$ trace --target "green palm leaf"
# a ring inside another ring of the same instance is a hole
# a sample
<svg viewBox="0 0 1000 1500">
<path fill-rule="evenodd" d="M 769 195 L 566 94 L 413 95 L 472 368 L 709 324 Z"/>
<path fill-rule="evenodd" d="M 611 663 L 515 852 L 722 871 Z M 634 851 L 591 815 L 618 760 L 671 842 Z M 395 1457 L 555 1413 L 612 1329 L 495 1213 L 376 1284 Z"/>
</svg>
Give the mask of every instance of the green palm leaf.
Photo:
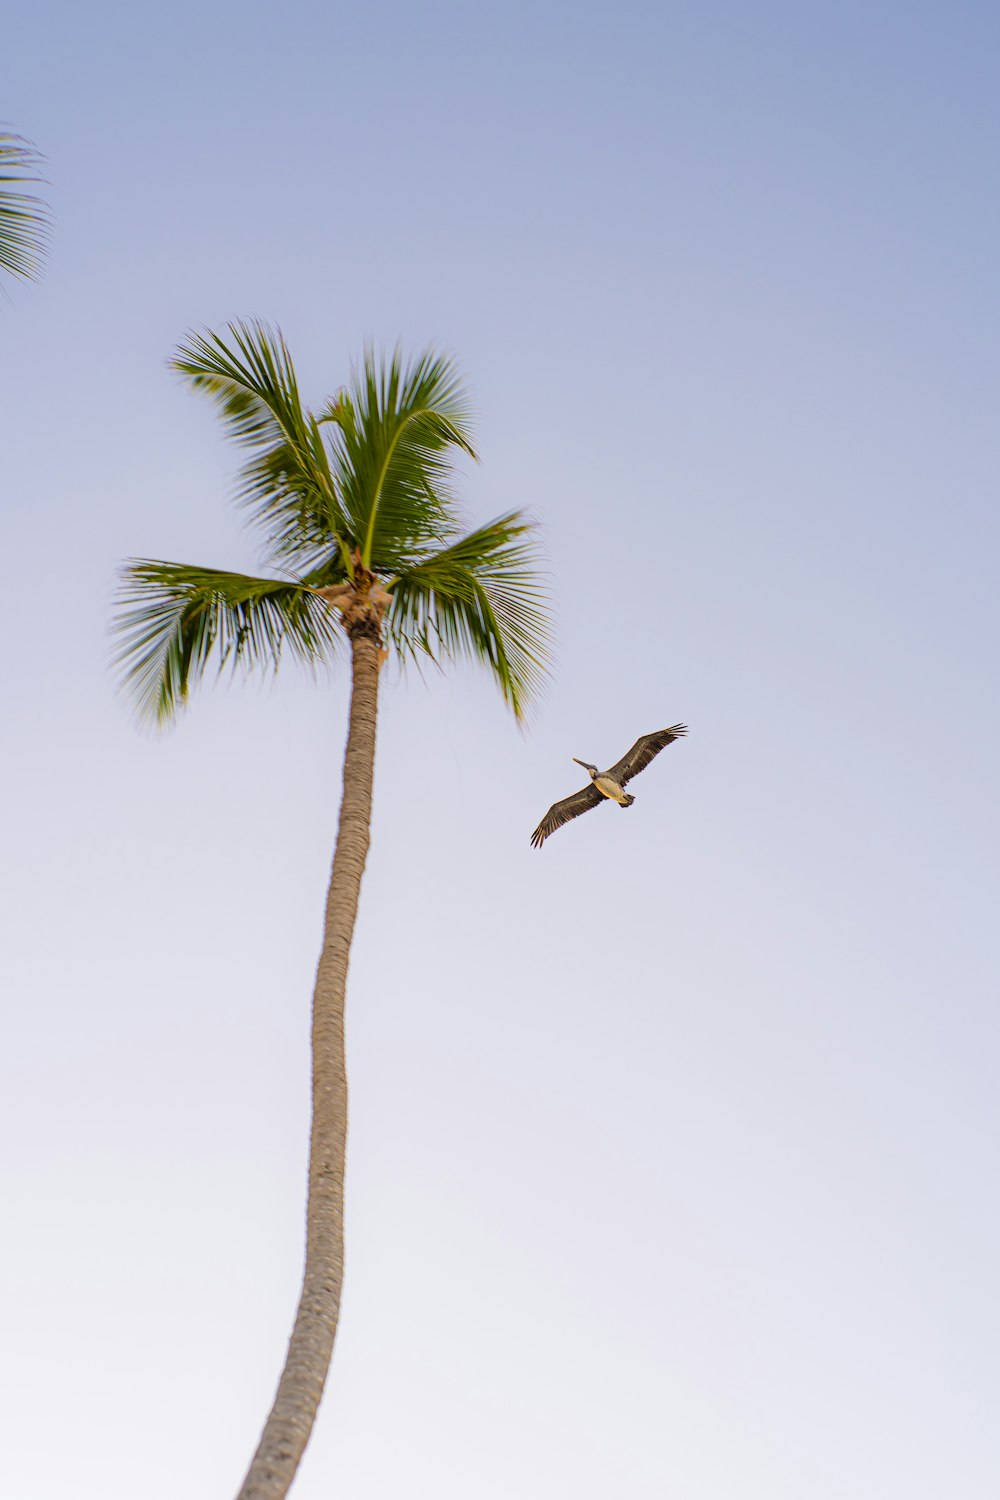
<svg viewBox="0 0 1000 1500">
<path fill-rule="evenodd" d="M 144 560 L 127 565 L 119 601 L 119 668 L 143 716 L 163 721 L 173 715 L 215 651 L 220 665 L 275 665 L 283 649 L 308 662 L 328 659 L 343 632 L 323 590 L 346 591 L 363 610 L 373 583 L 393 596 L 384 624 L 387 640 L 406 658 L 425 654 L 439 661 L 463 656 L 486 664 L 518 719 L 543 675 L 549 641 L 544 591 L 537 578 L 530 523 L 517 511 L 461 537 L 457 501 L 451 490 L 452 465 L 458 452 L 474 458 L 468 401 L 453 363 L 429 350 L 406 365 L 397 349 L 388 359 L 367 351 L 359 370 L 317 419 L 301 401 L 293 364 L 281 334 L 256 323 L 231 323 L 224 334 L 190 334 L 171 360 L 172 368 L 215 401 L 233 438 L 251 454 L 241 473 L 240 497 L 266 538 L 272 565 L 295 579 L 293 583 Z"/>
<path fill-rule="evenodd" d="M 309 588 L 299 584 L 147 559 L 134 559 L 123 568 L 115 629 L 120 644 L 115 659 L 122 683 L 135 701 L 141 719 L 162 723 L 172 718 L 187 698 L 191 687 L 203 676 L 212 653 L 216 654 L 220 671 L 227 667 L 276 669 L 285 648 L 298 660 L 311 664 L 331 661 L 343 639 L 336 620 L 326 602 Z"/>
<path fill-rule="evenodd" d="M 37 173 L 42 159 L 30 144 L 17 135 L 0 131 L 0 268 L 15 276 L 32 279 L 36 277 L 47 248 L 50 218 L 48 208 L 41 199 L 21 190 L 24 184 L 42 182 Z"/>
<path fill-rule="evenodd" d="M 233 438 L 252 453 L 240 474 L 238 498 L 250 511 L 274 561 L 314 566 L 321 556 L 339 552 L 346 564 L 349 527 L 340 505 L 320 424 L 302 405 L 294 368 L 282 335 L 259 322 L 229 324 L 229 343 L 215 333 L 190 334 L 169 363 L 171 368 L 214 399 Z"/>
<path fill-rule="evenodd" d="M 534 528 L 521 512 L 511 512 L 443 548 L 401 574 L 389 584 L 393 600 L 387 619 L 387 633 L 403 657 L 422 651 L 435 660 L 464 657 L 488 666 L 516 718 L 523 719 L 527 704 L 544 674 L 550 636 L 544 590 L 537 573 L 535 548 L 526 540 Z"/>
<path fill-rule="evenodd" d="M 352 533 L 366 568 L 395 573 L 414 563 L 431 542 L 450 539 L 457 529 L 450 479 L 455 449 L 476 458 L 471 438 L 470 410 L 453 363 L 429 351 L 405 367 L 398 348 L 388 360 L 378 360 L 370 349 L 350 384 L 327 410 L 324 420 L 331 423 L 332 467 Z"/>
</svg>

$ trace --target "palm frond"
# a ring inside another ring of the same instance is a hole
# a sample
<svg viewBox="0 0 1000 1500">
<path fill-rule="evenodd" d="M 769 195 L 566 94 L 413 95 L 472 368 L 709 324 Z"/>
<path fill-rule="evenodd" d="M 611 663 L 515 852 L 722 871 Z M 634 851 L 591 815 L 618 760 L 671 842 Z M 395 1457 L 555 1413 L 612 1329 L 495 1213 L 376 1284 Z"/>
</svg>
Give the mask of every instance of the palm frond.
<svg viewBox="0 0 1000 1500">
<path fill-rule="evenodd" d="M 37 174 L 43 159 L 29 142 L 14 134 L 0 130 L 0 268 L 23 279 L 35 279 L 47 249 L 50 220 L 49 209 L 42 199 L 22 190 L 24 184 L 40 183 L 44 180 Z"/>
<path fill-rule="evenodd" d="M 538 574 L 536 549 L 527 539 L 534 528 L 521 512 L 512 512 L 478 529 L 399 574 L 389 585 L 393 600 L 386 619 L 387 633 L 403 657 L 423 652 L 435 660 L 464 657 L 487 665 L 516 717 L 521 719 L 545 672 L 551 634 L 544 590 Z"/>
<path fill-rule="evenodd" d="M 431 541 L 450 538 L 457 530 L 457 511 L 449 483 L 456 450 L 476 458 L 472 441 L 470 408 L 458 372 L 449 360 L 428 351 L 406 366 L 398 349 L 386 360 L 368 350 L 350 385 L 327 409 L 322 420 L 331 424 L 332 467 L 353 535 L 358 539 L 365 567 L 394 573 L 414 562 Z"/>
<path fill-rule="evenodd" d="M 171 719 L 187 698 L 191 687 L 202 677 L 214 651 L 220 668 L 276 668 L 284 650 L 308 665 L 331 661 L 343 635 L 330 608 L 308 588 L 299 584 L 147 559 L 133 559 L 122 569 L 114 629 L 120 643 L 115 658 L 122 686 L 133 700 L 141 719 L 162 723 Z"/>
<path fill-rule="evenodd" d="M 340 504 L 319 422 L 302 404 L 292 360 L 280 332 L 258 322 L 228 324 L 227 338 L 211 332 L 189 334 L 168 363 L 195 388 L 212 396 L 233 438 L 252 453 L 240 474 L 238 500 L 249 510 L 275 561 L 294 562 L 298 567 L 314 564 L 318 556 L 347 538 L 347 523 Z"/>
</svg>

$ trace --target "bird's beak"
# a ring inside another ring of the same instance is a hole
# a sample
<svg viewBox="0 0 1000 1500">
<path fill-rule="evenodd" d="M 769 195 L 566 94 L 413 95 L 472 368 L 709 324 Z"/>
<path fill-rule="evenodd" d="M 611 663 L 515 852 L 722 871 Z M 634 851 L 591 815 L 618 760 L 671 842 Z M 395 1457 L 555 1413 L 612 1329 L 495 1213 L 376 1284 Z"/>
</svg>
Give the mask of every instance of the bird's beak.
<svg viewBox="0 0 1000 1500">
<path fill-rule="evenodd" d="M 573 762 L 579 764 L 585 768 L 588 768 L 588 765 L 577 758 L 576 757 L 572 757 Z"/>
</svg>

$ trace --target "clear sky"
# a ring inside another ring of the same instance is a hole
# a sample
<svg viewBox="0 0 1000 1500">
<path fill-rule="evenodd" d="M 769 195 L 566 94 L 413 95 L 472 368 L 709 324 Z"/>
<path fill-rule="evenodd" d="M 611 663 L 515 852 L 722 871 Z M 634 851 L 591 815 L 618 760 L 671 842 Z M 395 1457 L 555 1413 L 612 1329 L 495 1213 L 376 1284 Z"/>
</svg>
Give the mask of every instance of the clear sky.
<svg viewBox="0 0 1000 1500">
<path fill-rule="evenodd" d="M 55 241 L 45 280 L 0 302 L 4 590 L 2 989 L 4 1489 L 15 1500 L 216 1500 L 235 1491 L 271 1399 L 299 1289 L 307 1129 L 308 1004 L 339 795 L 346 685 L 284 673 L 273 688 L 205 689 L 171 735 L 142 737 L 112 689 L 107 628 L 114 567 L 132 553 L 235 568 L 257 563 L 230 502 L 237 459 L 211 410 L 171 380 L 164 362 L 185 331 L 251 315 L 281 324 L 311 402 L 333 394 L 366 340 L 453 351 L 476 394 L 482 462 L 464 481 L 471 520 L 522 504 L 541 518 L 559 622 L 555 673 L 528 734 L 519 735 L 490 686 L 469 672 L 386 683 L 374 827 L 348 999 L 352 1120 L 345 1309 L 327 1395 L 295 1498 L 482 1500 L 994 1500 L 1000 1480 L 997 736 L 1000 11 L 988 3 L 387 4 L 34 4 L 4 17 L 0 116 L 48 154 Z M 692 730 L 636 782 L 634 810 L 603 809 L 532 852 L 528 836 L 548 804 L 580 784 L 571 755 L 609 764 L 640 734 L 681 718 Z"/>
</svg>

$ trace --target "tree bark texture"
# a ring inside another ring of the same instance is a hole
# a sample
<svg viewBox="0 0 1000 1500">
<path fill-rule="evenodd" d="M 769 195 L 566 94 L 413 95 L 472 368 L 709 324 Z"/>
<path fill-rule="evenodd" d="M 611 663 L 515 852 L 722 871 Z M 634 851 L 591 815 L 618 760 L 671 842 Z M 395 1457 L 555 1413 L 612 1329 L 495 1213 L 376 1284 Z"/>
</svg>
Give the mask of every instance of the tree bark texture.
<svg viewBox="0 0 1000 1500">
<path fill-rule="evenodd" d="M 351 628 L 352 690 L 339 825 L 326 906 L 325 927 L 314 992 L 312 1038 L 312 1088 L 313 1106 L 308 1197 L 306 1258 L 302 1290 L 285 1363 L 273 1405 L 237 1500 L 284 1500 L 310 1436 L 328 1372 L 338 1321 L 343 1269 L 343 1207 L 348 1108 L 344 1022 L 346 980 L 361 883 L 369 846 L 376 733 L 380 639 L 375 613 Z"/>
</svg>

